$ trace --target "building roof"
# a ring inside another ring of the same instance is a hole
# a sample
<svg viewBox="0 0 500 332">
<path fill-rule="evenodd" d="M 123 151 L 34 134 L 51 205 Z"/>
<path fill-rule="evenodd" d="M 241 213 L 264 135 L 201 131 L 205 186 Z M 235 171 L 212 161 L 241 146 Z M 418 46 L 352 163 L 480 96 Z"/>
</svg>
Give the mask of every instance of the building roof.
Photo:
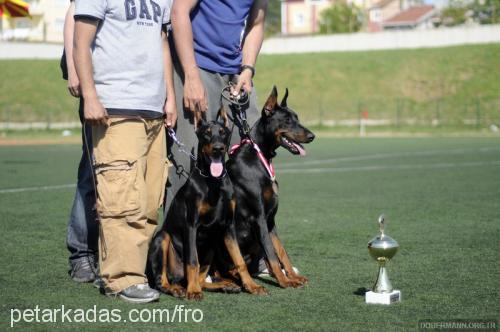
<svg viewBox="0 0 500 332">
<path fill-rule="evenodd" d="M 385 21 L 383 23 L 384 26 L 394 26 L 401 25 L 416 24 L 426 19 L 434 14 L 435 10 L 434 6 L 430 5 L 423 5 L 421 6 L 412 7 L 406 10 L 399 13 Z"/>
<path fill-rule="evenodd" d="M 380 1 L 371 6 L 370 9 L 378 8 L 382 8 L 386 6 L 395 0 L 380 0 Z M 400 0 L 397 0 L 398 1 Z"/>
</svg>

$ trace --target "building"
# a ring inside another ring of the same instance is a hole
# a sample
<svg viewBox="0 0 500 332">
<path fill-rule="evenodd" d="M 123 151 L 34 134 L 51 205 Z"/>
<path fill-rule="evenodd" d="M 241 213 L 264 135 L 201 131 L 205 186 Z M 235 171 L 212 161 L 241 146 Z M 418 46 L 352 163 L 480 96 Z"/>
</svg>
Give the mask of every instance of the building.
<svg viewBox="0 0 500 332">
<path fill-rule="evenodd" d="M 380 31 L 384 29 L 384 22 L 394 17 L 402 12 L 407 10 L 412 7 L 418 7 L 423 4 L 423 0 L 380 0 L 374 3 L 369 7 L 367 9 L 368 15 L 367 30 L 370 32 L 375 32 Z"/>
<path fill-rule="evenodd" d="M 430 5 L 419 6 L 411 7 L 384 21 L 382 24 L 384 30 L 392 30 L 399 29 L 397 30 L 418 29 L 426 29 L 434 27 L 434 20 L 437 16 L 437 12 L 434 6 Z"/>
<path fill-rule="evenodd" d="M 31 17 L 15 18 L 0 18 L 1 22 L 2 40 L 16 40 L 37 41 L 54 42 L 58 43 L 63 42 L 63 34 L 65 15 L 69 4 L 69 0 L 24 0 L 30 5 L 29 9 Z"/>
<path fill-rule="evenodd" d="M 284 35 L 289 35 L 312 34 L 319 31 L 319 20 L 321 11 L 327 8 L 333 4 L 335 0 L 283 0 L 281 3 L 281 33 Z"/>
<path fill-rule="evenodd" d="M 364 10 L 367 15 L 366 30 L 373 32 L 389 29 L 396 28 L 396 26 L 390 24 L 385 27 L 384 22 L 413 7 L 422 7 L 429 8 L 429 6 L 423 6 L 424 0 L 282 0 L 281 5 L 281 21 L 282 25 L 281 30 L 282 35 L 296 35 L 313 34 L 319 32 L 319 23 L 322 11 L 336 3 L 343 3 L 352 4 Z M 417 18 L 418 23 L 413 22 L 409 25 L 400 25 L 401 28 L 407 28 L 411 26 L 425 26 L 421 20 L 428 22 L 427 17 L 428 11 L 424 16 Z M 412 10 L 410 16 L 416 15 L 420 10 Z M 441 0 L 443 3 L 447 0 Z"/>
</svg>

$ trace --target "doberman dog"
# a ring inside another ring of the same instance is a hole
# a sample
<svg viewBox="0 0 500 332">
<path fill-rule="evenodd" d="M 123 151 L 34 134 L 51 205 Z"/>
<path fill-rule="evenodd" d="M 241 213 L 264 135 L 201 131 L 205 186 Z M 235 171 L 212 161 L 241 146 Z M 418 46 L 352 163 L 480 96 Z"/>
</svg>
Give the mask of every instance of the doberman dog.
<svg viewBox="0 0 500 332">
<path fill-rule="evenodd" d="M 221 109 L 216 121 L 207 122 L 201 117 L 200 112 L 196 112 L 196 134 L 199 139 L 197 160 L 184 186 L 178 191 L 168 212 L 166 221 L 151 243 L 148 258 L 148 277 L 153 286 L 165 293 L 198 301 L 203 298 L 202 289 L 229 292 L 240 292 L 240 286 L 229 280 L 218 277 L 209 283 L 205 281 L 213 260 L 215 248 L 219 249 L 222 242 L 237 269 L 244 287 L 248 292 L 256 294 L 265 294 L 264 288 L 255 283 L 248 271 L 236 241 L 234 218 L 235 203 L 233 187 L 225 168 L 225 157 L 230 137 L 230 132 L 227 126 L 227 116 L 225 111 Z M 187 290 L 183 287 L 187 284 Z"/>
<path fill-rule="evenodd" d="M 277 234 L 275 223 L 275 217 L 278 207 L 278 188 L 271 162 L 276 155 L 276 151 L 280 146 L 297 155 L 304 155 L 305 151 L 301 143 L 310 143 L 315 137 L 312 132 L 300 124 L 297 114 L 287 106 L 288 88 L 281 103 L 278 104 L 276 87 L 274 87 L 264 106 L 261 117 L 253 127 L 247 139 L 243 139 L 239 146 L 232 149 L 230 157 L 226 165 L 235 191 L 236 205 L 235 219 L 238 243 L 241 251 L 247 263 L 259 260 L 263 253 L 269 270 L 276 279 L 281 287 L 300 287 L 307 283 L 307 278 L 299 275 L 294 271 L 289 258 Z M 231 272 L 230 263 L 227 258 L 224 265 Z M 286 276 L 282 271 L 283 266 Z"/>
</svg>

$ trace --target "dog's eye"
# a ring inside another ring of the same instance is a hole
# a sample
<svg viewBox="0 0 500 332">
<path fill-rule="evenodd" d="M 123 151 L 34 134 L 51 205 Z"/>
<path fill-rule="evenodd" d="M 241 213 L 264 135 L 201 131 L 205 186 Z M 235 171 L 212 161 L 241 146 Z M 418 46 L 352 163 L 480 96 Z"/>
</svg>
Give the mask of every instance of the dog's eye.
<svg viewBox="0 0 500 332">
<path fill-rule="evenodd" d="M 219 134 L 222 136 L 226 135 L 225 134 L 225 130 L 222 128 L 219 129 Z"/>
<path fill-rule="evenodd" d="M 289 117 L 287 117 L 285 121 L 287 124 L 291 124 L 292 123 L 292 119 Z"/>
</svg>

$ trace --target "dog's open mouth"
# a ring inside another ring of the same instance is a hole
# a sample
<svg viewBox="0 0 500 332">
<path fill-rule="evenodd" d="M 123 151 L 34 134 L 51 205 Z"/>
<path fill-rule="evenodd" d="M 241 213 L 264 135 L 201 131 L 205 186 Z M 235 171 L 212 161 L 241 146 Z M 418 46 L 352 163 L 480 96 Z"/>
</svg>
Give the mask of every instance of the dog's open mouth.
<svg viewBox="0 0 500 332">
<path fill-rule="evenodd" d="M 210 166 L 210 172 L 213 177 L 219 177 L 222 175 L 224 168 L 223 163 L 223 159 L 220 157 L 210 157 L 211 161 Z"/>
<path fill-rule="evenodd" d="M 292 153 L 294 154 L 298 154 L 302 156 L 306 156 L 306 152 L 302 145 L 284 136 L 281 136 L 281 145 Z"/>
</svg>

